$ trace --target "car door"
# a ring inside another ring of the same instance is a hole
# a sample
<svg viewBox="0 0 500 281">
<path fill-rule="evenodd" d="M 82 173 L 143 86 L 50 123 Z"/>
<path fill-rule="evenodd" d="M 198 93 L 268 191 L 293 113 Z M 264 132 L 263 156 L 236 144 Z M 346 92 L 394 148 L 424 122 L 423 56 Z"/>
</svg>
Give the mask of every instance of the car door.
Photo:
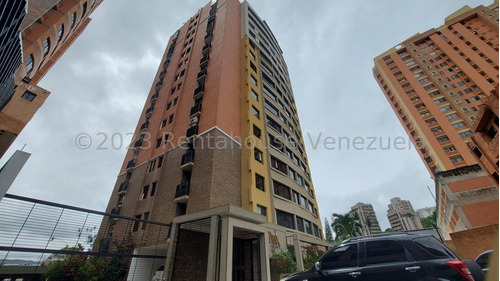
<svg viewBox="0 0 500 281">
<path fill-rule="evenodd" d="M 390 239 L 382 239 L 363 243 L 360 247 L 364 247 L 362 253 L 364 253 L 363 258 L 361 274 L 359 280 L 366 281 L 412 281 L 423 280 L 425 277 L 425 273 L 420 263 L 413 261 L 413 259 L 407 250 L 403 247 L 399 241 Z"/>
<path fill-rule="evenodd" d="M 321 279 L 328 281 L 350 281 L 357 280 L 357 278 L 360 273 L 359 271 L 358 244 L 355 243 L 351 244 L 342 245 L 330 251 L 328 255 L 324 257 L 321 261 L 321 272 L 324 278 Z"/>
</svg>

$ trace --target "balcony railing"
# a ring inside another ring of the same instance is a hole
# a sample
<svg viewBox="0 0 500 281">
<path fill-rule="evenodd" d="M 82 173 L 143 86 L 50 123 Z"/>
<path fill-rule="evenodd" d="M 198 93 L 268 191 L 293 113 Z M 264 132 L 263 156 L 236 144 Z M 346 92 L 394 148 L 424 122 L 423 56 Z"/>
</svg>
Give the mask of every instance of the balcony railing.
<svg viewBox="0 0 500 281">
<path fill-rule="evenodd" d="M 209 34 L 208 32 L 204 38 L 204 42 L 207 44 L 211 42 L 213 36 L 213 32 L 209 32 Z"/>
<path fill-rule="evenodd" d="M 189 194 L 190 183 L 182 183 L 178 185 L 177 185 L 176 189 L 175 198 L 178 198 L 184 196 L 188 196 Z"/>
<path fill-rule="evenodd" d="M 186 133 L 186 137 L 189 138 L 197 134 L 198 132 L 198 126 L 196 125 L 194 126 L 193 126 L 189 128 L 188 129 Z"/>
<path fill-rule="evenodd" d="M 182 157 L 181 162 L 181 166 L 185 165 L 194 161 L 194 150 L 188 150 Z"/>
<path fill-rule="evenodd" d="M 202 50 L 202 54 L 206 56 L 209 52 L 211 47 L 211 44 L 209 43 L 207 44 L 205 44 Z"/>
<path fill-rule="evenodd" d="M 155 102 L 157 99 L 159 95 L 160 94 L 156 93 L 155 94 L 151 96 L 151 102 Z"/>
<path fill-rule="evenodd" d="M 142 131 L 148 128 L 149 124 L 149 122 L 145 122 L 141 125 L 140 130 L 141 131 Z"/>
<path fill-rule="evenodd" d="M 190 116 L 193 117 L 195 115 L 197 115 L 201 113 L 202 105 L 201 103 L 195 105 L 191 108 L 190 112 Z"/>
<path fill-rule="evenodd" d="M 212 19 L 208 21 L 207 24 L 207 29 L 206 27 L 207 32 L 209 32 L 213 31 L 214 26 L 215 22 L 215 19 Z"/>
<path fill-rule="evenodd" d="M 205 68 L 208 64 L 209 60 L 209 55 L 207 55 L 203 57 L 200 61 L 200 66 L 201 68 Z"/>
<path fill-rule="evenodd" d="M 113 208 L 111 211 L 111 214 L 118 215 L 120 214 L 120 209 L 122 208 L 118 207 L 115 207 L 117 208 Z"/>
<path fill-rule="evenodd" d="M 128 182 L 126 181 L 122 183 L 121 183 L 119 188 L 118 193 L 122 193 L 126 191 L 128 186 Z"/>
<path fill-rule="evenodd" d="M 207 71 L 205 68 L 204 70 L 200 71 L 197 76 L 197 80 L 200 84 L 204 83 L 205 79 L 206 79 Z"/>
<path fill-rule="evenodd" d="M 155 89 L 158 90 L 159 90 L 162 85 L 163 81 L 164 80 L 160 80 L 157 84 L 156 82 Z"/>
<path fill-rule="evenodd" d="M 146 110 L 145 116 L 146 115 L 148 117 L 150 117 L 154 109 L 154 107 L 152 106 L 150 107 Z"/>
<path fill-rule="evenodd" d="M 134 167 L 135 163 L 135 159 L 130 160 L 127 164 L 127 167 L 125 168 L 129 169 Z"/>
</svg>

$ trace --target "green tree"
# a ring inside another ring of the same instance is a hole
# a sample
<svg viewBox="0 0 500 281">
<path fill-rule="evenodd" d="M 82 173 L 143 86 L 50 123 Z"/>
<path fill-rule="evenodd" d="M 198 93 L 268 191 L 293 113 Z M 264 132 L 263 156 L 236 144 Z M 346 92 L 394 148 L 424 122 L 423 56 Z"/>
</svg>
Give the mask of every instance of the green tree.
<svg viewBox="0 0 500 281">
<path fill-rule="evenodd" d="M 324 226 L 325 234 L 325 240 L 330 243 L 334 243 L 334 241 L 332 231 L 329 223 L 326 217 L 325 218 Z"/>
<path fill-rule="evenodd" d="M 423 228 L 427 229 L 428 228 L 434 228 L 436 224 L 436 211 L 433 211 L 432 215 L 424 218 L 421 218 L 420 220 L 422 224 Z"/>
<path fill-rule="evenodd" d="M 334 213 L 332 216 L 332 228 L 335 235 L 335 242 L 339 243 L 346 239 L 358 236 L 361 234 L 361 227 L 362 227 L 356 214 L 353 215 L 349 213 L 343 214 L 345 215 Z"/>
<path fill-rule="evenodd" d="M 393 232 L 395 231 L 391 228 L 387 228 L 387 230 L 386 228 L 384 232 L 387 232 L 385 233 L 389 232 Z"/>
<path fill-rule="evenodd" d="M 312 245 L 308 245 L 305 250 L 305 252 L 303 255 L 303 263 L 304 269 L 309 269 L 313 267 L 314 265 L 324 253 L 325 252 L 320 251 L 316 246 Z"/>
</svg>

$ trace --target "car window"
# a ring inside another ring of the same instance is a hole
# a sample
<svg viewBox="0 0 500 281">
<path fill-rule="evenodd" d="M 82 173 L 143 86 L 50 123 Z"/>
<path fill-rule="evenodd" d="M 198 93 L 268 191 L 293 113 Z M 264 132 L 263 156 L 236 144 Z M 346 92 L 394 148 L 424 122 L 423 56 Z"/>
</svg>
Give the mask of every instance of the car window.
<svg viewBox="0 0 500 281">
<path fill-rule="evenodd" d="M 414 240 L 416 244 L 426 252 L 432 256 L 428 258 L 446 258 L 452 256 L 453 256 L 440 242 L 433 237 L 424 237 L 422 238 L 418 238 Z"/>
<path fill-rule="evenodd" d="M 367 265 L 373 264 L 385 263 L 407 261 L 406 256 L 404 248 L 400 244 L 395 241 L 391 240 L 383 240 L 381 241 L 373 241 L 365 243 Z"/>
<path fill-rule="evenodd" d="M 337 269 L 349 267 L 354 267 L 358 266 L 358 257 L 357 244 L 353 244 L 351 245 L 347 245 L 339 247 L 333 250 L 322 260 L 321 265 L 321 269 L 325 270 L 332 269 Z"/>
<path fill-rule="evenodd" d="M 487 253 L 483 254 L 479 257 L 478 257 L 476 261 L 480 266 L 482 268 L 486 268 L 488 266 L 488 262 L 491 251 Z"/>
</svg>

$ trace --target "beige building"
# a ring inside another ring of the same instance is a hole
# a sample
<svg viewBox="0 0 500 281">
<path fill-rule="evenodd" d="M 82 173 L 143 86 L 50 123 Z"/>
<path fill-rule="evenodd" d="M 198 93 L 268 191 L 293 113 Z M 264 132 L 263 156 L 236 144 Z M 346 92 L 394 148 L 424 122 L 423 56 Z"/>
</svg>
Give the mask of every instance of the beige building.
<svg viewBox="0 0 500 281">
<path fill-rule="evenodd" d="M 414 210 L 410 202 L 406 200 L 401 200 L 398 196 L 390 200 L 391 202 L 388 206 L 387 216 L 390 223 L 391 227 L 394 231 L 407 231 L 414 230 L 423 229 L 420 219 L 417 214 Z"/>
<path fill-rule="evenodd" d="M 357 216 L 358 220 L 361 225 L 362 235 L 368 235 L 377 234 L 382 232 L 379 223 L 372 205 L 363 203 L 358 203 L 351 207 L 350 214 Z"/>
</svg>

